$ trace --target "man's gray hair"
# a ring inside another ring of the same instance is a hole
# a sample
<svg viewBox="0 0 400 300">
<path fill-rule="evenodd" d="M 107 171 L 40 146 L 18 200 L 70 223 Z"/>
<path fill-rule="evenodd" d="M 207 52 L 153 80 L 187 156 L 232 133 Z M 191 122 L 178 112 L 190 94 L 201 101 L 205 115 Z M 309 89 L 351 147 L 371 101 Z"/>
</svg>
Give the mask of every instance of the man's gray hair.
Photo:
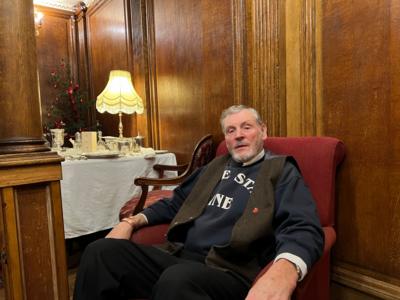
<svg viewBox="0 0 400 300">
<path fill-rule="evenodd" d="M 243 110 L 249 110 L 254 116 L 258 124 L 262 126 L 263 122 L 258 112 L 254 108 L 246 106 L 247 105 L 233 105 L 224 110 L 221 114 L 220 120 L 220 124 L 222 129 L 222 131 L 225 135 L 225 130 L 224 125 L 223 123 L 225 118 L 230 115 L 233 114 L 237 113 Z"/>
</svg>

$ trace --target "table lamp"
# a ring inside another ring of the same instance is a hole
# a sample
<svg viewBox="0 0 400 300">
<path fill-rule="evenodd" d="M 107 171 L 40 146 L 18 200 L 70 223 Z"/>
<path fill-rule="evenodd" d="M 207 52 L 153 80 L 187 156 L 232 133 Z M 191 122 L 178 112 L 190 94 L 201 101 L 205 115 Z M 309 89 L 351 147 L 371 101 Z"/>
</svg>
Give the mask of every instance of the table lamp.
<svg viewBox="0 0 400 300">
<path fill-rule="evenodd" d="M 110 73 L 108 82 L 104 90 L 98 95 L 96 103 L 96 109 L 101 113 L 107 112 L 113 114 L 119 114 L 119 137 L 122 138 L 123 136 L 122 113 L 129 114 L 135 113 L 139 114 L 143 114 L 143 101 L 134 89 L 131 79 L 131 75 L 128 71 L 116 70 L 112 70 Z"/>
</svg>

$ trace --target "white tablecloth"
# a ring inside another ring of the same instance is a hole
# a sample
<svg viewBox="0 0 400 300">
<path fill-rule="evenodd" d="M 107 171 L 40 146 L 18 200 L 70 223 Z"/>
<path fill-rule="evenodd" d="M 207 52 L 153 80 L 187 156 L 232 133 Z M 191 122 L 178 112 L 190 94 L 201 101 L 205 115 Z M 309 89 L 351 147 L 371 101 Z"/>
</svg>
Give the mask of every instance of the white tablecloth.
<svg viewBox="0 0 400 300">
<path fill-rule="evenodd" d="M 110 159 L 95 159 L 66 161 L 62 162 L 62 170 L 63 178 L 61 181 L 61 190 L 64 222 L 65 238 L 71 238 L 111 228 L 118 223 L 118 219 L 119 211 L 125 202 L 135 195 L 139 195 L 141 191 L 140 187 L 135 186 L 133 182 L 134 178 L 142 176 L 153 177 L 158 177 L 157 173 L 153 171 L 152 166 L 157 163 L 174 165 L 176 162 L 176 156 L 170 152 L 165 154 L 157 154 L 154 158 L 148 159 L 141 157 L 126 157 Z M 167 177 L 175 176 L 174 172 L 170 172 Z"/>
</svg>

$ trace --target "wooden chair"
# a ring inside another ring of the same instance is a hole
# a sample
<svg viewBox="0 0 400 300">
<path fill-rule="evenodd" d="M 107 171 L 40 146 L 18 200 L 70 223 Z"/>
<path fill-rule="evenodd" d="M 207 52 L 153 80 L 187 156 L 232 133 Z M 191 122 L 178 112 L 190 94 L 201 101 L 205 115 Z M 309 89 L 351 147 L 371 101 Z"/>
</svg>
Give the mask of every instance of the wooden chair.
<svg viewBox="0 0 400 300">
<path fill-rule="evenodd" d="M 304 279 L 297 287 L 293 295 L 292 299 L 311 300 L 324 300 L 329 299 L 330 287 L 330 257 L 331 249 L 336 240 L 336 234 L 334 226 L 335 222 L 335 189 L 336 171 L 338 166 L 342 161 L 345 155 L 345 151 L 343 143 L 337 139 L 329 137 L 270 137 L 265 140 L 264 147 L 275 153 L 289 155 L 293 156 L 296 160 L 306 183 L 309 187 L 315 200 L 325 235 L 325 242 L 323 254 L 319 261 L 309 270 L 307 275 Z M 161 224 L 159 225 L 143 227 L 132 235 L 131 240 L 137 243 L 148 244 L 160 244 L 165 242 L 165 234 L 169 224 Z M 224 141 L 219 144 L 216 153 L 217 156 L 227 153 L 227 149 Z M 255 281 L 270 267 L 266 266 L 259 274 Z"/>
<path fill-rule="evenodd" d="M 206 164 L 211 160 L 213 155 L 212 150 L 212 135 L 209 134 L 204 136 L 199 140 L 194 148 L 190 162 L 186 164 L 178 165 L 165 165 L 159 164 L 152 166 L 159 174 L 159 178 L 138 177 L 134 181 L 135 185 L 141 186 L 142 192 L 139 197 L 134 197 L 127 201 L 121 209 L 119 216 L 120 220 L 131 215 L 133 215 L 141 211 L 146 206 L 162 198 L 169 197 L 173 194 L 171 190 L 162 190 L 161 186 L 174 186 L 178 185 L 182 182 L 196 169 Z M 178 176 L 170 178 L 162 178 L 165 171 L 178 171 Z M 154 186 L 153 190 L 149 191 L 149 186 Z"/>
</svg>

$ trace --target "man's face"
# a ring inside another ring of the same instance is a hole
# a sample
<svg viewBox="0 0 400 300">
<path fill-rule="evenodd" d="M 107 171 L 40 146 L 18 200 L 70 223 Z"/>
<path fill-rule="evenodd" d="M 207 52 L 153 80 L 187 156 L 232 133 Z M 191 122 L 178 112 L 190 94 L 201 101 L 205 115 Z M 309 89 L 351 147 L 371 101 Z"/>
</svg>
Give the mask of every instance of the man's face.
<svg viewBox="0 0 400 300">
<path fill-rule="evenodd" d="M 263 141 L 267 136 L 265 124 L 262 125 L 258 124 L 255 117 L 251 111 L 246 109 L 237 113 L 229 115 L 223 120 L 223 125 L 226 144 L 230 153 L 235 160 L 243 163 L 248 161 L 255 157 L 263 148 Z"/>
</svg>

